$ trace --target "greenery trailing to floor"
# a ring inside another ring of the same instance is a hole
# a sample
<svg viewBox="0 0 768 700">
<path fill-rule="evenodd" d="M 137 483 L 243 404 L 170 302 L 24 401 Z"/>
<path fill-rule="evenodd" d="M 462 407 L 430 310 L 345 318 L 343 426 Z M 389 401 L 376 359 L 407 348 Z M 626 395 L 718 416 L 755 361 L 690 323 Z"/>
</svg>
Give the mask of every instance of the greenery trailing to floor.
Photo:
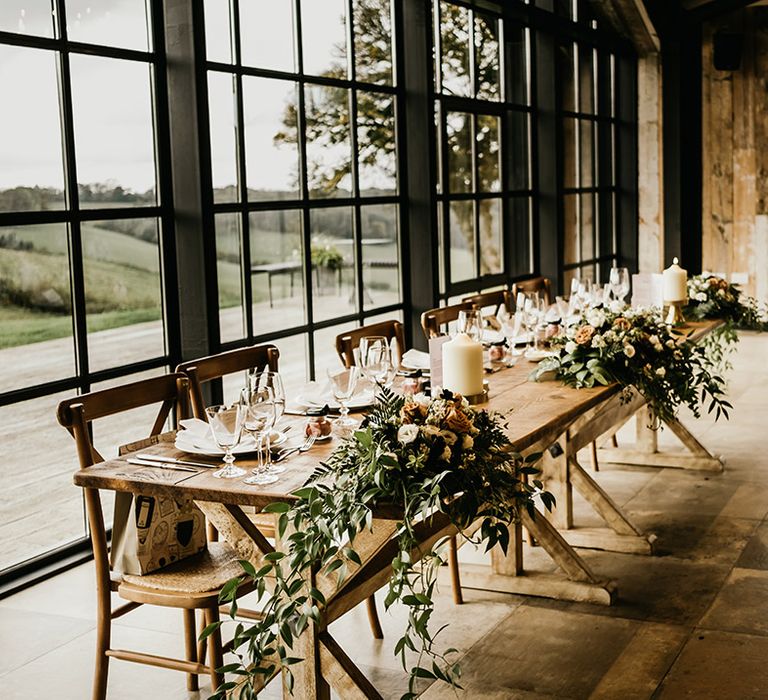
<svg viewBox="0 0 768 700">
<path fill-rule="evenodd" d="M 425 536 L 418 531 L 440 523 L 437 518 L 447 519 L 463 532 L 479 519 L 483 522 L 471 539 L 489 549 L 498 544 L 506 552 L 510 540 L 509 525 L 517 521 L 523 507 L 533 514 L 533 500 L 537 495 L 550 510 L 555 500 L 536 479 L 528 485 L 526 477 L 538 473 L 534 465 L 541 455 L 522 456 L 512 451 L 502 416 L 471 408 L 463 397 L 446 392 L 432 400 L 422 396 L 406 398 L 384 388 L 377 403 L 353 437 L 342 443 L 296 495 L 296 502 L 271 504 L 265 511 L 278 514 L 278 538 L 283 548 L 265 556 L 265 564 L 258 571 L 248 562 L 242 562 L 245 575 L 226 584 L 220 599 L 233 603 L 240 583 L 250 580 L 265 603 L 263 620 L 247 625 L 238 622 L 232 648 L 241 661 L 224 668 L 241 678 L 224 684 L 213 697 L 253 697 L 256 677 L 270 675 L 282 666 L 292 686 L 291 666 L 301 660 L 290 652 L 294 639 L 312 623 L 321 623 L 326 597 L 315 582 L 331 575 L 339 587 L 362 563 L 355 549 L 355 538 L 371 528 L 377 505 L 395 509 L 397 553 L 392 560 L 385 607 L 399 602 L 408 607 L 408 625 L 393 649 L 409 675 L 409 689 L 403 700 L 415 698 L 418 679 L 438 679 L 458 686 L 460 671 L 455 650 L 439 650 L 430 627 L 438 568 L 442 563 L 440 541 L 428 551 L 418 549 Z M 202 635 L 209 635 L 218 625 L 213 624 Z M 268 593 L 268 578 L 275 587 Z"/>
<path fill-rule="evenodd" d="M 534 375 L 537 379 L 554 370 L 557 378 L 574 387 L 589 387 L 617 382 L 621 385 L 628 401 L 636 389 L 645 399 L 658 422 L 673 419 L 681 405 L 687 405 L 697 418 L 702 405 L 708 405 L 708 411 L 727 418 L 731 406 L 725 399 L 725 381 L 717 372 L 705 346 L 693 343 L 681 332 L 664 324 L 658 311 L 627 308 L 617 312 L 594 307 L 583 313 L 578 322 L 568 327 L 564 334 L 552 340 L 556 354 L 540 363 Z"/>
</svg>

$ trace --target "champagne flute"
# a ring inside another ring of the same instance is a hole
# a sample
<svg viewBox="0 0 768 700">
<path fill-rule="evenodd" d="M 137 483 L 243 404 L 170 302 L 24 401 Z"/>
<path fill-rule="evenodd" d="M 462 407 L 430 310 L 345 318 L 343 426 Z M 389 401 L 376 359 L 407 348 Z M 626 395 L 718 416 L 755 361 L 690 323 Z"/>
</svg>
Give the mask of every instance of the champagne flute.
<svg viewBox="0 0 768 700">
<path fill-rule="evenodd" d="M 624 300 L 630 289 L 630 278 L 628 269 L 625 267 L 613 267 L 610 272 L 609 279 L 609 283 L 611 291 L 614 297 L 624 303 Z"/>
<path fill-rule="evenodd" d="M 390 359 L 390 351 L 389 344 L 386 338 L 382 336 L 368 336 L 361 339 L 360 348 L 360 366 L 366 377 L 380 387 L 385 385 L 389 377 L 391 364 Z"/>
<path fill-rule="evenodd" d="M 258 450 L 258 466 L 252 471 L 253 475 L 245 479 L 244 483 L 251 485 L 263 485 L 273 483 L 278 480 L 278 475 L 269 472 L 266 459 L 263 455 L 263 446 L 266 436 L 274 425 L 276 414 L 274 393 L 272 387 L 260 387 L 256 388 L 246 387 L 241 393 L 241 402 L 245 409 L 244 428 L 254 436 Z"/>
<path fill-rule="evenodd" d="M 277 427 L 285 411 L 286 400 L 283 381 L 278 371 L 265 370 L 261 372 L 253 372 L 249 374 L 249 388 L 252 390 L 257 390 L 261 388 L 271 388 L 274 396 L 275 414 L 274 426 Z M 272 431 L 266 433 L 267 454 L 267 467 L 272 473 L 279 474 L 285 471 L 287 467 L 280 465 L 276 465 L 272 463 L 271 443 Z"/>
<path fill-rule="evenodd" d="M 334 426 L 338 433 L 346 437 L 357 424 L 355 420 L 349 417 L 349 409 L 347 404 L 351 399 L 354 394 L 360 374 L 359 367 L 353 366 L 349 368 L 339 369 L 328 369 L 327 373 L 334 399 L 339 403 L 340 409 L 340 415 L 336 420 Z"/>
<path fill-rule="evenodd" d="M 232 405 L 216 405 L 207 407 L 205 411 L 215 443 L 225 452 L 223 460 L 225 464 L 224 468 L 213 472 L 212 476 L 225 479 L 238 477 L 246 474 L 245 470 L 233 465 L 235 458 L 231 450 L 239 444 L 243 428 L 245 413 L 244 408 L 239 402 Z"/>
</svg>

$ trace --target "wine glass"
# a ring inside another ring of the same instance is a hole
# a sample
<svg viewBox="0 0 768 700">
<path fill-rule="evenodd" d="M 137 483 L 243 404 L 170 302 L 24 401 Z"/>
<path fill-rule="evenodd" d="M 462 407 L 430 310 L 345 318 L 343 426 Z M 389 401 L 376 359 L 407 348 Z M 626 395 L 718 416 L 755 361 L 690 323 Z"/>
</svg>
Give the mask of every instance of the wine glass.
<svg viewBox="0 0 768 700">
<path fill-rule="evenodd" d="M 612 294 L 617 299 L 623 302 L 630 289 L 630 278 L 628 269 L 625 267 L 613 267 L 610 272 L 609 279 L 609 283 Z"/>
<path fill-rule="evenodd" d="M 360 363 L 360 367 L 367 378 L 374 382 L 379 387 L 385 386 L 389 378 L 391 366 L 390 349 L 387 339 L 383 336 L 367 336 L 362 338 L 359 347 Z"/>
<path fill-rule="evenodd" d="M 340 409 L 340 416 L 335 422 L 334 426 L 341 435 L 348 435 L 352 428 L 357 426 L 356 420 L 349 418 L 349 409 L 347 404 L 353 396 L 359 379 L 360 371 L 358 367 L 352 365 L 352 367 L 340 369 L 328 369 L 327 374 L 334 399 L 339 403 Z"/>
<path fill-rule="evenodd" d="M 277 427 L 285 411 L 286 401 L 283 380 L 278 372 L 264 369 L 266 370 L 260 372 L 256 371 L 249 373 L 249 383 L 248 385 L 251 390 L 257 390 L 261 388 L 271 388 L 274 396 L 275 414 L 274 426 Z M 272 431 L 266 432 L 267 461 L 268 469 L 275 474 L 283 473 L 286 469 L 285 466 L 272 464 L 271 441 Z"/>
<path fill-rule="evenodd" d="M 267 461 L 263 454 L 263 444 L 275 422 L 276 410 L 274 392 L 271 387 L 246 387 L 241 393 L 241 402 L 245 409 L 244 429 L 253 435 L 258 449 L 258 465 L 252 472 L 253 476 L 244 479 L 245 484 L 262 485 L 273 483 L 278 480 L 278 475 L 269 472 Z"/>
<path fill-rule="evenodd" d="M 457 332 L 465 334 L 477 342 L 481 342 L 482 338 L 482 329 L 483 325 L 481 312 L 478 310 L 463 310 L 459 312 L 457 320 Z"/>
<path fill-rule="evenodd" d="M 233 465 L 235 458 L 231 450 L 239 444 L 242 433 L 245 415 L 244 407 L 238 402 L 233 405 L 218 405 L 210 406 L 205 409 L 206 416 L 215 442 L 225 452 L 223 460 L 225 467 L 212 473 L 213 477 L 226 479 L 240 477 L 245 474 L 245 470 Z"/>
</svg>

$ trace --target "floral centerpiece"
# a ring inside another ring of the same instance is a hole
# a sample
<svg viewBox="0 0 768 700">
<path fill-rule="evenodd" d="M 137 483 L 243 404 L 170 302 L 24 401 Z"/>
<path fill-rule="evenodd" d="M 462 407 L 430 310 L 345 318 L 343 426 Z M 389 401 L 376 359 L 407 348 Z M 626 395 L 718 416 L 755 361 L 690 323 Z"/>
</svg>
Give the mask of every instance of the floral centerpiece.
<svg viewBox="0 0 768 700">
<path fill-rule="evenodd" d="M 764 311 L 760 309 L 758 302 L 753 297 L 744 296 L 738 286 L 720 277 L 712 275 L 700 275 L 689 278 L 688 283 L 689 302 L 685 311 L 687 317 L 695 319 L 722 319 L 738 328 L 758 330 L 765 330 L 767 324 Z"/>
<path fill-rule="evenodd" d="M 552 341 L 555 354 L 541 362 L 533 375 L 537 378 L 552 370 L 565 384 L 576 387 L 589 387 L 617 382 L 622 386 L 626 400 L 636 390 L 646 399 L 656 419 L 663 421 L 673 418 L 681 404 L 687 405 L 698 418 L 701 405 L 709 401 L 709 411 L 716 410 L 716 417 L 727 416 L 730 405 L 724 398 L 724 380 L 712 372 L 712 364 L 704 347 L 694 344 L 680 332 L 664 324 L 658 311 L 626 308 L 622 310 L 592 308 L 583 313 L 577 322 Z"/>
<path fill-rule="evenodd" d="M 429 628 L 437 571 L 442 562 L 440 545 L 415 557 L 419 544 L 416 528 L 441 513 L 461 531 L 480 520 L 481 524 L 474 539 L 490 548 L 498 544 L 506 551 L 510 538 L 508 526 L 518 520 L 521 507 L 533 512 L 533 499 L 538 495 L 549 509 L 555 501 L 538 480 L 528 484 L 526 476 L 538 473 L 534 466 L 540 455 L 523 457 L 512 451 L 501 416 L 470 407 L 463 397 L 446 392 L 432 400 L 421 395 L 406 398 L 383 388 L 373 409 L 354 436 L 342 443 L 297 493 L 294 503 L 275 503 L 264 510 L 278 514 L 278 533 L 284 549 L 265 556 L 266 564 L 257 572 L 249 562 L 242 562 L 246 575 L 232 581 L 222 590 L 222 600 L 233 601 L 238 584 L 247 577 L 253 580 L 260 595 L 266 598 L 262 619 L 249 627 L 238 625 L 232 647 L 241 663 L 226 669 L 240 675 L 239 683 L 224 683 L 214 697 L 223 699 L 235 686 L 249 696 L 255 675 L 270 675 L 281 665 L 291 682 L 290 666 L 298 660 L 289 656 L 292 639 L 314 621 L 320 621 L 326 601 L 322 593 L 306 584 L 310 571 L 335 576 L 339 586 L 361 560 L 354 548 L 356 535 L 370 527 L 377 506 L 384 505 L 401 513 L 396 532 L 399 553 L 394 557 L 385 603 L 387 608 L 398 601 L 409 608 L 407 628 L 394 648 L 409 676 L 409 691 L 403 698 L 414 698 L 417 678 L 439 679 L 456 685 L 460 671 L 451 651 L 439 652 Z M 417 664 L 408 668 L 409 651 L 417 653 Z M 266 593 L 267 577 L 275 581 L 272 595 Z M 207 627 L 204 636 L 216 628 L 216 624 Z"/>
</svg>

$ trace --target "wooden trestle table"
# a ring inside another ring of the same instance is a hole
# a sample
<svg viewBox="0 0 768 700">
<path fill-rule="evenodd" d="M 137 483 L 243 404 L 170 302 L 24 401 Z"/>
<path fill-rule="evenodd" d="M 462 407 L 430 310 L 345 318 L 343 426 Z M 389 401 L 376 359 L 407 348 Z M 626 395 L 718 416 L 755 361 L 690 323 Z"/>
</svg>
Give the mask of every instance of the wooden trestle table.
<svg viewBox="0 0 768 700">
<path fill-rule="evenodd" d="M 557 496 L 558 506 L 548 519 L 539 509 L 533 519 L 526 512 L 515 528 L 506 557 L 497 547 L 491 554 L 491 566 L 462 565 L 462 583 L 464 587 L 611 605 L 617 593 L 616 583 L 597 576 L 575 550 L 572 545 L 648 554 L 653 552 L 653 535 L 644 535 L 576 461 L 577 451 L 637 415 L 640 445 L 625 457 L 614 450 L 609 454 L 618 461 L 687 466 L 683 456 L 666 461 L 644 431 L 648 421 L 640 396 L 622 404 L 618 385 L 576 390 L 554 381 L 533 382 L 528 379 L 534 365 L 521 361 L 516 367 L 500 371 L 490 377 L 490 398 L 485 407 L 505 415 L 513 448 L 522 453 L 544 451 L 541 464 L 546 487 Z M 126 459 L 140 451 L 175 457 L 186 456 L 173 447 L 173 433 L 134 444 L 124 455 L 76 472 L 73 480 L 77 486 L 161 496 L 192 497 L 222 535 L 238 552 L 258 569 L 265 554 L 275 550 L 242 508 L 259 511 L 272 502 L 291 500 L 291 493 L 302 486 L 319 462 L 330 455 L 336 442 L 318 443 L 309 451 L 289 458 L 278 482 L 264 487 L 247 486 L 241 479 L 216 480 L 206 468 L 192 473 L 130 465 Z M 306 660 L 293 667 L 297 682 L 294 698 L 327 698 L 330 685 L 344 698 L 381 698 L 377 691 L 329 633 L 327 627 L 387 583 L 397 546 L 394 536 L 398 515 L 385 509 L 375 512 L 372 531 L 361 533 L 354 542 L 363 564 L 353 568 L 340 589 L 333 578 L 319 575 L 312 582 L 328 600 L 322 627 L 310 627 L 296 642 L 293 652 Z M 574 486 L 607 522 L 605 530 L 581 530 L 573 525 L 572 490 Z M 457 533 L 455 527 L 440 513 L 417 526 L 422 553 L 439 540 Z M 531 571 L 524 566 L 523 531 L 550 556 L 562 572 L 557 574 Z M 691 450 L 691 467 L 722 468 L 721 463 L 701 446 L 677 421 L 669 426 Z M 696 338 L 714 329 L 716 323 L 689 324 Z M 248 459 L 237 459 L 240 467 L 254 466 Z M 650 455 L 647 463 L 638 455 Z"/>
</svg>

